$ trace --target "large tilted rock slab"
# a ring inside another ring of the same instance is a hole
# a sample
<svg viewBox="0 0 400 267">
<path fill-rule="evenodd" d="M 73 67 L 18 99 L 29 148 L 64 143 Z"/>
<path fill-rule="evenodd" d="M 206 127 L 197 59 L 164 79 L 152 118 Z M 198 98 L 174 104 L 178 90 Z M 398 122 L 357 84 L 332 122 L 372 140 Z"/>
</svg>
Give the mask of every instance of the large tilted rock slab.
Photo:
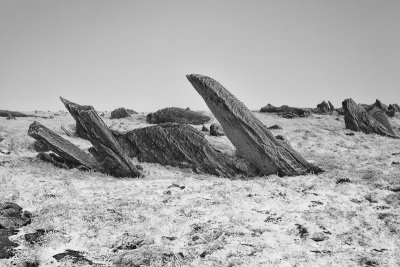
<svg viewBox="0 0 400 267">
<path fill-rule="evenodd" d="M 379 122 L 388 130 L 390 134 L 395 135 L 394 131 L 390 123 L 385 111 L 377 107 L 374 107 L 373 109 L 368 112 L 371 116 Z"/>
<path fill-rule="evenodd" d="M 133 130 L 124 134 L 113 132 L 122 147 L 130 157 L 137 157 L 140 162 L 148 162 L 185 168 L 190 168 L 196 171 L 223 177 L 233 177 L 237 174 L 245 174 L 245 170 L 240 170 L 233 158 L 223 154 L 212 147 L 205 138 L 203 134 L 187 124 L 169 123 L 165 123 L 153 126 Z"/>
<path fill-rule="evenodd" d="M 105 172 L 117 177 L 136 177 L 141 176 L 141 172 L 138 169 L 131 161 L 121 148 L 119 144 L 106 125 L 99 116 L 92 106 L 85 106 L 77 104 L 62 98 L 61 99 L 67 109 L 76 120 L 77 126 L 79 125 L 87 138 L 94 146 L 93 154 L 100 163 Z"/>
<path fill-rule="evenodd" d="M 100 165 L 95 158 L 88 154 L 83 151 L 75 145 L 60 136 L 38 122 L 36 121 L 29 126 L 28 134 L 34 138 L 39 142 L 43 144 L 49 149 L 65 160 L 68 163 L 72 163 L 69 165 L 81 165 L 91 170 L 100 170 Z"/>
<path fill-rule="evenodd" d="M 169 108 L 165 108 L 157 111 L 158 112 L 147 114 L 146 120 L 148 123 L 157 124 L 169 122 L 180 123 L 191 124 L 196 125 L 200 125 L 210 121 L 210 117 L 190 110 L 174 107 Z"/>
<path fill-rule="evenodd" d="M 196 90 L 203 98 L 210 109 L 222 126 L 226 135 L 237 149 L 238 154 L 242 156 L 257 167 L 263 175 L 277 174 L 281 176 L 290 175 L 288 176 L 300 175 L 308 173 L 318 173 L 323 171 L 320 168 L 308 162 L 292 148 L 287 144 L 276 139 L 268 129 L 248 110 L 246 106 L 242 103 L 219 83 L 211 78 L 196 74 L 187 75 L 187 77 Z"/>
<path fill-rule="evenodd" d="M 362 107 L 357 104 L 350 98 L 343 101 L 342 104 L 344 111 L 345 124 L 346 128 L 355 131 L 360 131 L 368 134 L 373 133 L 394 138 L 400 138 L 391 132 L 380 122 L 372 116 Z"/>
</svg>

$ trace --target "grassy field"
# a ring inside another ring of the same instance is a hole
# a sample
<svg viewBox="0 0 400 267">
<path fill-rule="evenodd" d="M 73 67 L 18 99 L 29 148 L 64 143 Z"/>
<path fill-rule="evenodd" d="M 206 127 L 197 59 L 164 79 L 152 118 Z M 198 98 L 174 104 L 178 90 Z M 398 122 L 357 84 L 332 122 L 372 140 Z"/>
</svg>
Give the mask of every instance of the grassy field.
<svg viewBox="0 0 400 267">
<path fill-rule="evenodd" d="M 33 214 L 32 223 L 22 228 L 18 235 L 11 238 L 20 244 L 14 259 L 0 260 L 0 266 L 26 266 L 27 262 L 38 263 L 42 266 L 78 266 L 68 260 L 57 262 L 52 256 L 68 249 L 80 251 L 96 266 L 400 266 L 400 193 L 394 192 L 400 188 L 400 161 L 400 141 L 380 136 L 357 133 L 352 137 L 345 134 L 351 131 L 345 129 L 343 118 L 335 115 L 313 115 L 307 118 L 284 119 L 275 115 L 254 113 L 267 127 L 277 123 L 283 130 L 272 130 L 275 135 L 281 134 L 306 158 L 325 170 L 323 174 L 281 178 L 273 175 L 266 177 L 228 179 L 194 173 L 190 170 L 141 162 L 146 177 L 138 179 L 118 179 L 100 173 L 61 169 L 38 159 L 32 145 L 34 140 L 27 135 L 28 128 L 35 118 L 0 119 L 0 136 L 5 138 L 0 145 L 11 150 L 9 155 L 0 154 L 0 202 L 12 200 Z M 90 143 L 78 138 L 68 138 L 60 128 L 74 126 L 73 118 L 65 112 L 57 112 L 53 119 L 35 119 L 83 149 L 90 148 Z M 105 122 L 113 129 L 122 131 L 145 126 L 145 113 L 127 119 L 109 120 L 106 112 Z M 226 137 L 207 137 L 216 148 L 230 154 L 235 153 L 234 148 Z M 31 245 L 24 241 L 23 235 L 37 229 L 49 230 L 40 244 Z M 389 120 L 399 133 L 400 119 L 396 117 Z"/>
</svg>

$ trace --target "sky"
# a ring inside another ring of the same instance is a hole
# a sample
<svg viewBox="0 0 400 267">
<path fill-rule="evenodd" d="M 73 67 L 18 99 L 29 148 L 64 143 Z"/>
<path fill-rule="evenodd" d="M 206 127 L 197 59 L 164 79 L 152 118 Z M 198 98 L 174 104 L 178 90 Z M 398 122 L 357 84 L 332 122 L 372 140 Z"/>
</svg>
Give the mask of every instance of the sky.
<svg viewBox="0 0 400 267">
<path fill-rule="evenodd" d="M 184 76 L 195 72 L 214 78 L 250 108 L 256 110 L 269 103 L 279 106 L 285 104 L 298 107 L 314 107 L 323 100 L 329 100 L 338 108 L 344 99 L 352 97 L 357 103 L 373 103 L 377 97 L 387 104 L 400 101 L 400 0 L 273 0 L 248 1 L 222 0 L 145 0 L 141 1 L 103 0 L 0 0 L 0 109 L 21 110 L 64 110 L 59 96 L 77 103 L 93 105 L 97 110 L 112 110 L 118 106 L 145 112 L 173 106 L 198 110 L 206 110 L 207 106 Z"/>
</svg>

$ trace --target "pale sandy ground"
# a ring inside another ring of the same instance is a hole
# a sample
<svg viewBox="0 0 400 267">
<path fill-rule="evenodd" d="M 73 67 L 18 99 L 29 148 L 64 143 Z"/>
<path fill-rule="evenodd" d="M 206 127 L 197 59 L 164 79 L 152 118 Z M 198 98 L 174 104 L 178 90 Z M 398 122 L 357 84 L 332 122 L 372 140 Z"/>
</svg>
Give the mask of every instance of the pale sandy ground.
<svg viewBox="0 0 400 267">
<path fill-rule="evenodd" d="M 0 155 L 0 201 L 13 201 L 33 213 L 32 224 L 22 228 L 19 234 L 11 238 L 22 244 L 13 260 L 0 260 L 0 266 L 24 266 L 25 262 L 39 262 L 41 266 L 75 266 L 69 261 L 58 263 L 51 257 L 68 249 L 83 251 L 98 266 L 200 266 L 400 266 L 400 197 L 392 189 L 400 186 L 400 166 L 391 163 L 400 161 L 400 155 L 391 155 L 400 151 L 400 141 L 375 135 L 357 134 L 347 137 L 342 116 L 340 121 L 335 120 L 338 116 L 314 116 L 298 119 L 284 119 L 274 115 L 255 112 L 256 116 L 267 126 L 279 124 L 284 130 L 273 130 L 274 134 L 282 134 L 306 158 L 316 163 L 325 170 L 324 174 L 281 178 L 273 175 L 251 179 L 228 179 L 198 174 L 188 170 L 148 163 L 141 163 L 145 171 L 145 179 L 118 179 L 99 173 L 60 169 L 35 158 L 37 153 L 30 147 L 34 140 L 27 135 L 28 127 L 36 118 L 0 119 L 0 136 L 6 137 L 0 146 L 12 149 L 10 155 Z M 67 138 L 60 126 L 73 126 L 73 118 L 67 112 L 59 113 L 52 119 L 36 119 L 43 124 L 84 149 L 90 147 L 89 143 L 77 138 Z M 129 119 L 109 120 L 107 112 L 105 121 L 111 128 L 123 131 L 146 125 L 143 113 Z M 23 241 L 22 235 L 40 228 L 55 231 L 46 235 L 43 244 L 32 246 Z M 235 153 L 227 137 L 206 137 L 213 145 L 227 153 Z M 139 239 L 148 240 L 139 249 L 114 251 L 116 247 Z M 397 131 L 400 126 L 400 119 L 392 117 L 391 121 Z M 340 179 L 349 179 L 351 183 L 336 183 Z M 186 188 L 167 188 L 174 183 Z M 317 242 L 318 238 L 326 240 Z"/>
</svg>

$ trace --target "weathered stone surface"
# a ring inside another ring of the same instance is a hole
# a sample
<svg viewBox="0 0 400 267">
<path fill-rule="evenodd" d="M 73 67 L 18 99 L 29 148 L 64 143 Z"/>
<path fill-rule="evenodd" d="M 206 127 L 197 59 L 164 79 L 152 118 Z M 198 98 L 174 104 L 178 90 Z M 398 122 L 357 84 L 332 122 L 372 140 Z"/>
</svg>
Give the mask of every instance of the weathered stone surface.
<svg viewBox="0 0 400 267">
<path fill-rule="evenodd" d="M 70 142 L 52 131 L 38 122 L 36 121 L 29 126 L 28 134 L 46 146 L 52 151 L 64 159 L 67 165 L 76 166 L 81 165 L 91 170 L 99 170 L 100 166 L 99 162 L 90 155 L 86 153 Z M 41 159 L 45 159 L 44 155 Z"/>
<path fill-rule="evenodd" d="M 203 131 L 201 132 L 209 132 L 209 128 L 208 128 L 204 125 L 203 125 L 201 130 Z"/>
<path fill-rule="evenodd" d="M 17 234 L 19 232 L 15 230 L 3 229 L 0 228 L 0 259 L 7 259 L 12 257 L 15 255 L 14 252 L 14 248 L 19 246 L 18 245 L 18 244 L 10 240 L 9 237 Z"/>
<path fill-rule="evenodd" d="M 80 123 L 76 122 L 75 132 L 76 136 L 86 140 L 90 140 L 89 139 L 86 135 L 86 133 L 82 126 L 81 127 Z"/>
<path fill-rule="evenodd" d="M 321 103 L 317 105 L 317 107 L 320 111 L 322 113 L 326 113 L 330 111 L 330 107 L 328 103 L 325 101 L 321 102 Z"/>
<path fill-rule="evenodd" d="M 311 114 L 310 110 L 301 108 L 290 107 L 286 105 L 284 105 L 280 107 L 276 107 L 270 104 L 267 104 L 267 106 L 261 108 L 259 112 L 266 113 L 264 112 L 271 113 L 276 113 L 281 116 L 284 117 L 288 118 L 301 117 L 307 117 Z"/>
<path fill-rule="evenodd" d="M 222 125 L 220 125 L 213 123 L 212 125 L 211 123 L 210 130 L 210 135 L 213 136 L 224 136 L 225 134 L 221 126 Z"/>
<path fill-rule="evenodd" d="M 123 118 L 130 117 L 130 113 L 129 112 L 126 108 L 121 107 L 119 108 L 118 108 L 112 111 L 111 114 L 110 119 L 118 119 Z"/>
<path fill-rule="evenodd" d="M 384 104 L 378 99 L 376 99 L 376 102 L 374 104 L 375 106 L 384 111 L 387 111 L 388 110 L 388 106 L 387 106 Z"/>
<path fill-rule="evenodd" d="M 10 241 L 9 237 L 17 234 L 18 233 L 17 229 L 27 225 L 31 223 L 31 213 L 27 211 L 23 211 L 21 207 L 15 203 L 11 202 L 7 202 L 3 203 L 0 203 L 0 259 L 5 259 L 10 258 L 14 256 L 14 248 L 18 246 L 18 244 Z"/>
<path fill-rule="evenodd" d="M 382 110 L 377 107 L 374 107 L 373 109 L 368 112 L 371 116 L 379 122 L 393 135 L 395 135 L 395 134 L 391 125 L 386 115 L 385 111 Z"/>
<path fill-rule="evenodd" d="M 140 162 L 149 162 L 185 168 L 190 168 L 196 171 L 223 177 L 233 177 L 239 173 L 244 173 L 236 164 L 235 159 L 223 154 L 212 147 L 205 138 L 203 134 L 187 124 L 169 123 L 165 123 L 153 126 L 133 130 L 124 134 L 113 132 L 121 146 L 130 157 L 137 157 Z"/>
<path fill-rule="evenodd" d="M 31 221 L 31 213 L 26 211 L 23 211 L 21 207 L 15 203 L 11 202 L 7 202 L 3 203 L 0 203 L 0 229 L 6 229 L 10 230 L 17 229 L 30 223 Z"/>
<path fill-rule="evenodd" d="M 180 108 L 173 107 L 169 108 L 165 108 L 157 111 L 158 112 L 147 114 L 146 120 L 148 123 L 157 124 L 169 122 L 178 123 L 183 123 L 187 124 L 200 125 L 205 123 L 209 121 L 211 117 L 189 110 Z"/>
<path fill-rule="evenodd" d="M 186 76 L 196 90 L 203 98 L 210 109 L 216 118 L 221 124 L 225 133 L 232 143 L 237 149 L 239 154 L 257 167 L 263 175 L 277 174 L 281 176 L 290 175 L 300 175 L 312 172 L 316 173 L 323 172 L 320 168 L 309 163 L 290 146 L 276 139 L 268 129 L 247 108 L 247 107 L 216 81 L 208 77 L 196 74 Z"/>
<path fill-rule="evenodd" d="M 122 150 L 120 146 L 106 125 L 99 116 L 92 106 L 82 106 L 62 98 L 61 99 L 67 109 L 76 121 L 77 125 L 81 127 L 84 134 L 94 146 L 95 153 L 94 154 L 98 162 L 100 162 L 103 172 L 110 174 L 117 177 L 137 177 L 141 176 L 141 173 Z"/>
<path fill-rule="evenodd" d="M 345 114 L 345 124 L 346 128 L 355 131 L 361 131 L 368 134 L 373 133 L 394 138 L 398 138 L 398 136 L 394 135 L 385 128 L 382 124 L 369 114 L 365 109 L 358 105 L 350 98 L 343 101 L 342 104 Z"/>
</svg>

